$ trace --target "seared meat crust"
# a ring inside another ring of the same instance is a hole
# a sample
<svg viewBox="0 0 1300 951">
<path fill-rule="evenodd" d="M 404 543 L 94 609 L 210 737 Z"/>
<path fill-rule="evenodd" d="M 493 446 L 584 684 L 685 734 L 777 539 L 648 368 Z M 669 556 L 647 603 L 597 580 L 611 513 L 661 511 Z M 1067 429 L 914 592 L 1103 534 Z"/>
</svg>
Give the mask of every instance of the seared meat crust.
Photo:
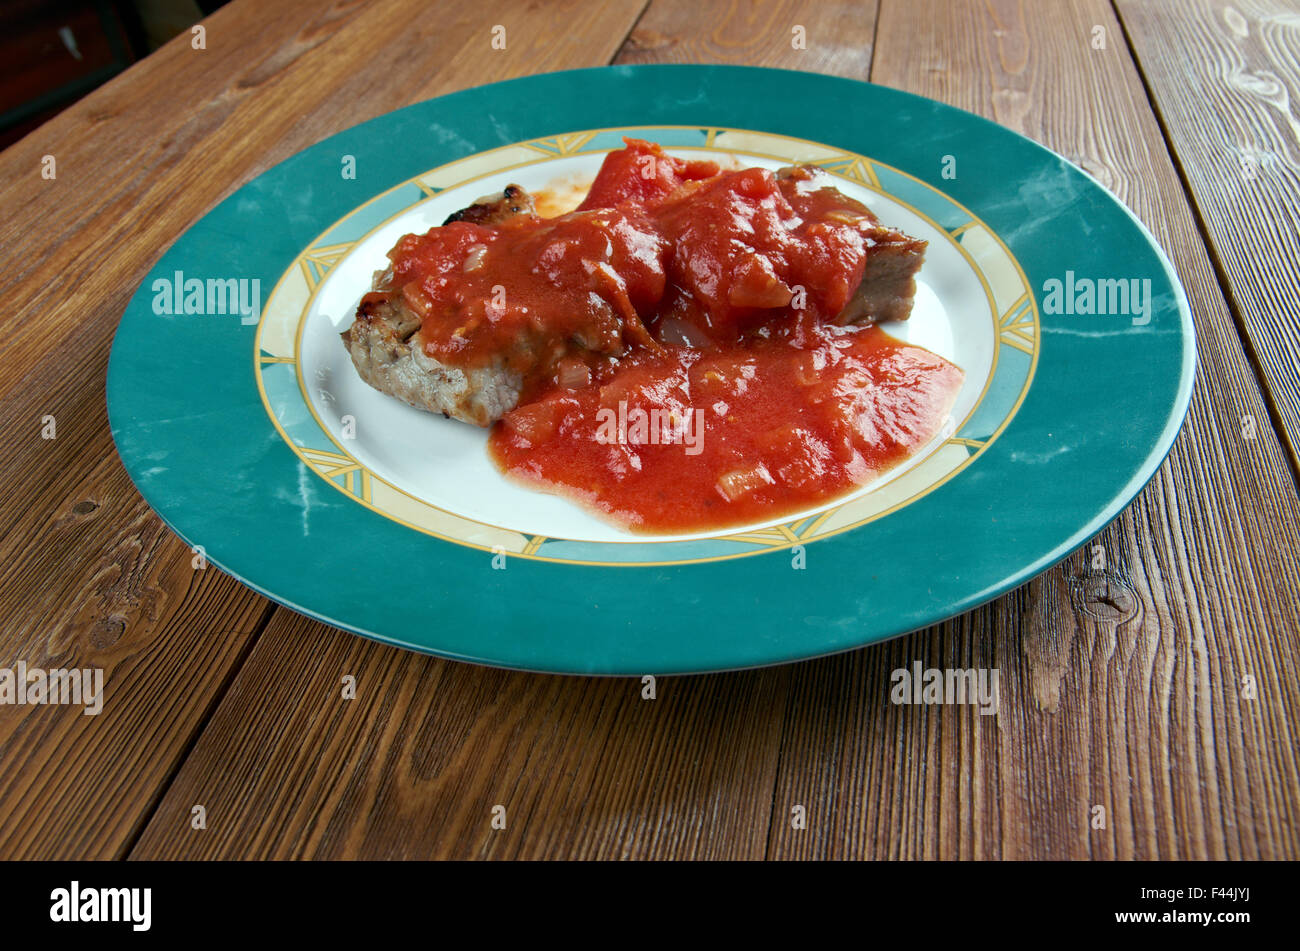
<svg viewBox="0 0 1300 951">
<path fill-rule="evenodd" d="M 368 295 L 359 308 L 354 323 L 341 336 L 359 374 L 368 384 L 415 407 L 481 426 L 487 426 L 517 405 L 523 381 L 520 374 L 501 365 L 464 369 L 445 365 L 427 356 L 419 333 L 420 319 L 399 302 Z"/>
<path fill-rule="evenodd" d="M 403 303 L 401 296 L 382 293 L 389 272 L 377 272 L 373 286 L 376 292 L 363 297 L 352 325 L 340 335 L 360 376 L 372 387 L 416 407 L 479 426 L 486 427 L 517 405 L 523 382 L 521 373 L 498 364 L 466 369 L 446 365 L 428 356 L 419 333 L 422 320 Z M 534 215 L 534 198 L 518 185 L 509 185 L 500 196 L 487 196 L 451 215 L 444 224 L 459 220 L 487 226 L 499 225 L 514 217 Z"/>
<path fill-rule="evenodd" d="M 352 325 L 340 335 L 359 374 L 368 384 L 415 407 L 486 427 L 518 405 L 524 382 L 522 373 L 505 365 L 505 357 L 481 367 L 463 368 L 446 365 L 428 356 L 420 336 L 421 320 L 385 283 L 391 279 L 391 271 L 376 272 L 373 292 L 363 296 Z M 915 289 L 915 277 L 921 266 L 926 244 L 887 227 L 878 227 L 870 236 L 876 244 L 866 261 L 861 284 L 835 322 L 842 324 L 906 319 L 910 315 Z M 514 218 L 536 216 L 533 197 L 518 185 L 509 185 L 499 196 L 486 196 L 449 216 L 444 224 L 460 221 L 486 226 L 498 226 Z M 803 165 L 778 170 L 778 177 L 810 178 L 816 171 Z"/>
<path fill-rule="evenodd" d="M 874 247 L 867 256 L 861 281 L 848 303 L 834 321 L 840 325 L 859 323 L 868 324 L 885 321 L 904 320 L 910 316 L 916 289 L 915 278 L 922 265 L 927 241 L 912 238 L 895 229 L 879 226 L 867 235 Z M 816 166 L 802 164 L 779 168 L 776 173 L 779 179 L 812 180 L 818 173 Z M 878 223 L 876 216 L 868 211 L 872 223 Z"/>
<path fill-rule="evenodd" d="M 535 205 L 533 197 L 522 187 L 512 184 L 507 186 L 500 196 L 485 196 L 476 200 L 473 204 L 452 214 L 443 222 L 444 226 L 459 221 L 488 226 L 496 226 L 521 215 L 530 216 L 535 215 Z"/>
<path fill-rule="evenodd" d="M 909 319 L 916 291 L 916 276 L 922 265 L 927 242 L 909 237 L 892 229 L 882 228 L 871 236 L 877 243 L 866 258 L 861 282 L 846 306 L 836 319 L 836 324 L 869 323 Z"/>
</svg>

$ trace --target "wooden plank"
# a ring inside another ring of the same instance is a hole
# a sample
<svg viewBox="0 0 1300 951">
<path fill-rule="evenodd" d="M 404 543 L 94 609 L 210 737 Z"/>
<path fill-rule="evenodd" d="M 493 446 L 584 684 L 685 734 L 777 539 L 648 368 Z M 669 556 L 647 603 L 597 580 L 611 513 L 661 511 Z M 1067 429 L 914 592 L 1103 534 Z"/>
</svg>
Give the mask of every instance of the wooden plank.
<svg viewBox="0 0 1300 951">
<path fill-rule="evenodd" d="M 1104 0 L 1078 0 L 1054 6 L 1051 17 L 1033 4 L 884 0 L 871 79 L 978 112 L 1043 142 L 1086 168 L 1138 213 L 1172 255 L 1190 297 L 1200 348 L 1199 378 L 1187 424 L 1165 465 L 1137 502 L 1095 540 L 1107 554 L 1108 570 L 1094 571 L 1087 550 L 981 610 L 905 640 L 796 668 L 776 793 L 770 854 L 776 857 L 939 858 L 1293 858 L 1300 853 L 1296 734 L 1298 635 L 1300 509 L 1285 454 L 1272 428 L 1262 425 L 1255 440 L 1242 439 L 1242 414 L 1266 420 L 1266 409 L 1113 12 Z M 888 702 L 889 672 L 919 659 L 927 667 L 991 667 L 1001 670 L 1001 713 L 983 718 L 970 707 L 895 707 Z M 795 830 L 788 820 L 793 804 L 809 806 L 808 829 Z M 1258 698 L 1241 697 L 1246 675 L 1257 678 Z M 1092 49 L 1093 27 L 1105 28 L 1106 49 Z M 1106 809 L 1105 828 L 1091 827 L 1096 805 Z"/>
<path fill-rule="evenodd" d="M 471 13 L 450 2 L 439 9 L 415 3 L 325 9 L 316 4 L 230 4 L 206 21 L 206 50 L 195 50 L 184 35 L 0 155 L 0 290 L 7 305 L 0 316 L 0 435 L 7 449 L 0 468 L 7 490 L 0 501 L 1 666 L 99 666 L 106 672 L 104 711 L 94 718 L 71 706 L 0 707 L 0 858 L 123 856 L 267 616 L 268 602 L 216 571 L 194 571 L 191 554 L 150 511 L 131 485 L 113 451 L 103 404 L 104 373 L 112 333 L 131 293 L 165 247 L 212 205 L 255 174 L 329 133 L 438 91 L 544 69 L 605 61 L 643 9 L 640 0 L 605 5 L 552 45 L 536 41 L 579 10 L 576 2 L 516 11 L 510 3 L 478 3 Z M 465 51 L 489 46 L 493 24 L 515 26 L 519 40 L 472 66 Z M 41 159 L 55 155 L 57 178 L 41 179 Z M 57 438 L 41 439 L 42 418 L 55 417 Z"/>
<path fill-rule="evenodd" d="M 255 634 L 270 614 L 267 603 L 216 570 L 194 571 L 190 551 L 156 518 L 135 492 L 115 458 L 109 457 L 64 495 L 44 497 L 43 525 L 29 551 L 6 564 L 1 581 L 6 619 L 0 642 L 0 666 L 50 669 L 98 668 L 104 671 L 102 713 L 86 717 L 81 706 L 4 706 L 0 712 L 0 858 L 119 858 L 136 834 Z"/>
<path fill-rule="evenodd" d="M 133 858 L 370 858 L 717 857 L 762 857 L 782 705 L 784 670 L 659 681 L 656 700 L 642 699 L 642 684 L 635 679 L 553 677 L 500 671 L 420 657 L 356 638 L 281 610 L 262 636 L 132 853 Z M 343 700 L 343 676 L 356 677 L 357 699 Z M 196 831 L 190 822 L 197 804 L 206 810 L 206 829 Z M 492 828 L 496 806 L 504 807 L 505 829 Z"/>
<path fill-rule="evenodd" d="M 403 654 L 279 613 L 263 635 L 132 853 L 134 857 L 626 857 L 757 858 L 765 852 L 789 669 L 659 680 L 657 700 L 643 700 L 638 680 L 561 678 L 489 670 Z M 748 55 L 768 65 L 793 67 L 812 62 L 853 75 L 865 75 L 873 23 L 857 6 L 789 3 L 742 37 Z M 655 59 L 643 29 L 663 39 L 673 24 L 684 24 L 673 37 L 714 36 L 736 17 L 734 8 L 655 0 L 618 61 Z M 810 24 L 809 35 L 819 35 L 838 11 L 840 52 L 831 57 L 790 47 L 790 22 Z M 353 673 L 364 693 L 350 704 L 339 701 L 340 679 Z M 188 821 L 194 804 L 208 805 L 208 829 L 195 832 Z M 490 809 L 504 804 L 508 828 L 492 831 Z M 682 48 L 673 38 L 663 48 Z"/>
<path fill-rule="evenodd" d="M 657 0 L 650 5 L 618 56 L 618 63 L 714 63 L 767 66 L 866 79 L 872 56 L 873 31 L 877 15 L 877 0 L 861 2 L 826 0 L 818 4 L 797 0 L 731 0 L 713 5 L 706 12 L 699 3 Z"/>
<path fill-rule="evenodd" d="M 134 289 L 164 249 L 210 207 L 262 171 L 328 135 L 384 112 L 443 92 L 535 72 L 607 61 L 643 7 L 643 0 L 622 0 L 589 10 L 577 0 L 520 8 L 505 0 L 475 4 L 472 13 L 450 0 L 437 7 L 409 2 L 330 8 L 307 2 L 264 5 L 229 3 L 206 21 L 206 50 L 194 50 L 186 33 L 0 155 L 0 230 L 7 266 L 0 274 L 0 292 L 11 305 L 0 316 L 0 396 L 11 391 L 31 365 L 75 339 L 84 348 L 87 315 L 100 315 L 108 330 Z M 492 26 L 510 24 L 505 50 L 491 50 Z M 41 178 L 42 158 L 53 155 L 58 176 L 52 181 Z"/>
<path fill-rule="evenodd" d="M 0 667 L 13 670 L 21 660 L 31 668 L 101 668 L 104 673 L 102 713 L 85 717 L 80 706 L 0 706 L 0 858 L 109 858 L 122 855 L 254 636 L 268 617 L 268 603 L 217 570 L 195 570 L 191 551 L 162 524 L 136 492 L 111 447 L 102 392 L 107 352 L 99 347 L 41 375 L 0 406 L 0 439 L 7 446 L 0 473 L 7 490 L 0 498 L 0 614 Z M 41 438 L 43 416 L 54 415 L 54 439 Z"/>
<path fill-rule="evenodd" d="M 1248 350 L 1260 370 L 1275 418 L 1280 421 L 1294 465 L 1300 470 L 1300 263 L 1300 126 L 1296 104 L 1300 102 L 1300 10 L 1292 0 L 1187 0 L 1137 3 L 1121 0 L 1119 11 L 1143 73 L 1229 291 L 1228 299 L 1246 336 Z"/>
</svg>

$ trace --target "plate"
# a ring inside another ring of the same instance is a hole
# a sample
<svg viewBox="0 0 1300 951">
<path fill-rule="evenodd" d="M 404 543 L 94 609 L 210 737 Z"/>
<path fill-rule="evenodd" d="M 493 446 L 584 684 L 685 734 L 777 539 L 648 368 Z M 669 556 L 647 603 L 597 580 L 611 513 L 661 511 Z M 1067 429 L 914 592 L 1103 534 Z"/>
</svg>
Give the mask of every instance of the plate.
<svg viewBox="0 0 1300 951">
<path fill-rule="evenodd" d="M 548 74 L 472 89 L 398 110 L 324 140 L 263 174 L 217 206 L 169 249 L 130 301 L 113 344 L 108 377 L 109 422 L 123 462 L 145 499 L 205 560 L 290 608 L 383 642 L 463 660 L 538 671 L 637 675 L 710 671 L 792 661 L 865 645 L 966 611 L 1046 569 L 1091 537 L 1130 502 L 1165 456 L 1188 408 L 1196 351 L 1186 298 L 1167 260 L 1144 227 L 1094 180 L 1056 154 L 974 115 L 904 93 L 834 77 L 745 67 L 631 66 Z M 772 168 L 809 160 L 889 224 L 929 241 L 913 318 L 885 329 L 948 357 L 967 374 L 943 431 L 903 466 L 829 506 L 716 534 L 631 536 L 562 499 L 508 483 L 487 459 L 484 431 L 414 410 L 362 383 L 337 337 L 397 237 L 438 224 L 452 211 L 511 182 L 545 192 L 555 211 L 576 202 L 605 155 L 627 136 L 650 139 L 676 154 Z"/>
</svg>

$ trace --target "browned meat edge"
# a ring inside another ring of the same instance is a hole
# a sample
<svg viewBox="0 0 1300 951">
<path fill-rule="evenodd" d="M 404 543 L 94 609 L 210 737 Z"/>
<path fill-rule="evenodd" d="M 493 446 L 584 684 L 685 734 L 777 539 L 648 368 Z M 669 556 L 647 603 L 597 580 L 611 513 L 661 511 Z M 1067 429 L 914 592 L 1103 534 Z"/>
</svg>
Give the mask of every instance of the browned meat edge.
<svg viewBox="0 0 1300 951">
<path fill-rule="evenodd" d="M 370 385 L 415 407 L 481 426 L 487 426 L 517 405 L 522 385 L 522 375 L 499 364 L 467 369 L 446 365 L 428 356 L 419 333 L 421 321 L 397 295 L 382 300 L 364 299 L 358 308 L 354 323 L 340 335 L 360 376 Z M 518 185 L 509 185 L 500 196 L 488 196 L 451 215 L 446 222 L 467 221 L 483 225 L 498 225 L 514 217 L 534 214 L 533 197 Z M 375 274 L 374 290 L 383 292 L 389 276 L 387 271 Z"/>
<path fill-rule="evenodd" d="M 353 324 L 340 335 L 361 378 L 376 389 L 421 409 L 480 426 L 488 426 L 517 405 L 522 387 L 522 375 L 501 363 L 466 369 L 446 365 L 427 356 L 419 332 L 421 320 L 407 308 L 399 296 L 382 299 L 362 299 Z M 872 236 L 877 245 L 868 256 L 860 287 L 835 322 L 843 324 L 907 319 L 915 293 L 915 277 L 922 264 L 926 243 L 882 226 Z M 533 198 L 521 186 L 509 185 L 500 196 L 488 196 L 449 216 L 444 224 L 462 220 L 491 227 L 517 216 L 535 214 Z M 387 271 L 375 274 L 374 290 L 384 291 Z M 777 174 L 797 174 L 803 170 L 782 170 Z"/>
</svg>

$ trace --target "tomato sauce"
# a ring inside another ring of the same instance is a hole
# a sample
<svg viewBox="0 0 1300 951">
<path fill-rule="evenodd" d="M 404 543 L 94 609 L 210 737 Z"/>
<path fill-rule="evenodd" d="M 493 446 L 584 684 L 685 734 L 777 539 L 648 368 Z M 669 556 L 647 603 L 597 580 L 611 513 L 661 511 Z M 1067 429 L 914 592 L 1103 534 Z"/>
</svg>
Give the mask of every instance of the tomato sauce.
<svg viewBox="0 0 1300 951">
<path fill-rule="evenodd" d="M 556 389 L 506 415 L 490 435 L 490 450 L 503 471 L 533 487 L 562 494 L 633 531 L 667 533 L 713 530 L 787 516 L 843 495 L 896 466 L 937 434 L 964 379 L 961 369 L 923 348 L 902 344 L 876 327 L 842 328 L 808 323 L 793 333 L 714 351 L 668 345 L 657 352 L 642 349 L 604 367 L 590 386 Z"/>
<path fill-rule="evenodd" d="M 525 213 L 490 228 L 462 220 L 402 239 L 391 253 L 391 289 L 419 318 L 428 356 L 454 366 L 505 365 L 524 379 L 520 404 L 494 426 L 489 450 L 504 473 L 533 487 L 565 495 L 634 532 L 672 533 L 713 530 L 789 515 L 839 497 L 898 464 L 937 434 L 962 382 L 962 370 L 922 348 L 902 344 L 875 327 L 835 325 L 851 311 L 868 262 L 888 261 L 880 246 L 920 256 L 925 244 L 879 224 L 872 212 L 805 169 L 722 171 L 715 162 L 678 160 L 651 143 L 627 139 L 627 148 L 610 153 L 580 207 L 553 220 Z"/>
<path fill-rule="evenodd" d="M 617 355 L 634 345 L 654 345 L 638 313 L 652 311 L 664 295 L 666 241 L 638 208 L 579 211 L 548 222 L 529 215 L 492 228 L 460 220 L 431 230 L 425 235 L 405 235 L 391 251 L 391 283 L 408 308 L 422 319 L 422 335 L 428 356 L 453 366 L 480 366 L 499 361 L 529 378 L 530 391 L 553 374 L 557 362 L 568 352 Z"/>
</svg>

